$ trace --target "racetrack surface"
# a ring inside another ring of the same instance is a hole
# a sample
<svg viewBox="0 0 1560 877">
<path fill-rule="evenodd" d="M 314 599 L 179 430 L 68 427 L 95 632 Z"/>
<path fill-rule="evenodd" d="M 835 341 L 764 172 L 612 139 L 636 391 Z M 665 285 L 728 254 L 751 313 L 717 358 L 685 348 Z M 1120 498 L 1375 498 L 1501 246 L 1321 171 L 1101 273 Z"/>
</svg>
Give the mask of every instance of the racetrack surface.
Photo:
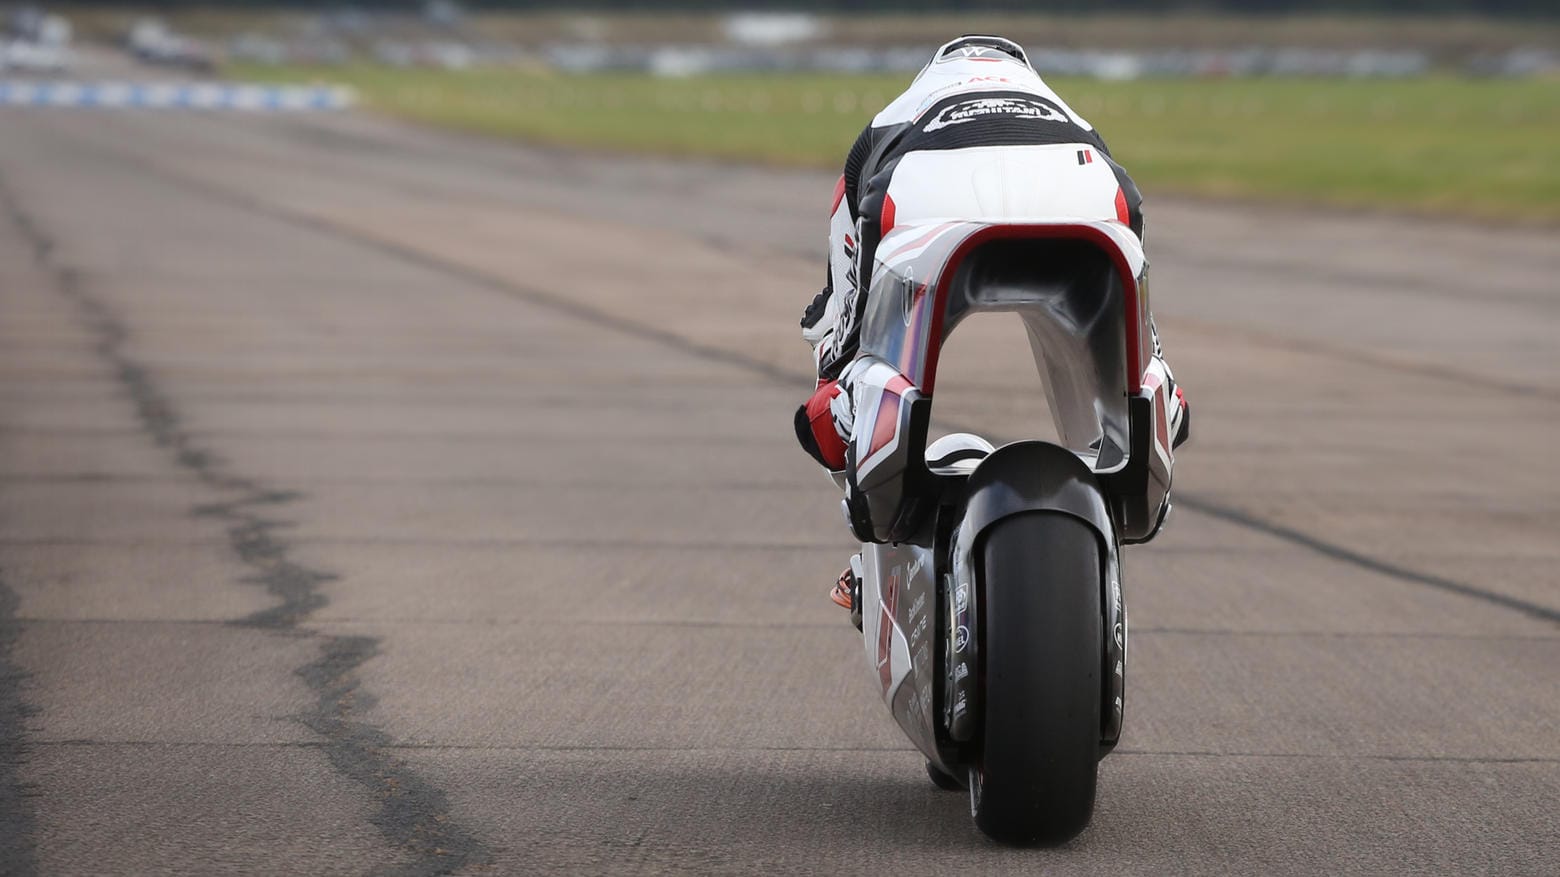
<svg viewBox="0 0 1560 877">
<path fill-rule="evenodd" d="M 833 487 L 795 446 L 789 418 L 809 385 L 795 318 L 819 282 L 829 176 L 532 151 L 454 138 L 356 116 L 272 118 L 16 111 L 0 122 L 0 873 L 516 873 L 520 872 L 1097 873 L 1552 873 L 1560 855 L 1560 538 L 1559 254 L 1551 233 L 1207 204 L 1149 202 L 1154 299 L 1168 353 L 1194 405 L 1194 441 L 1179 459 L 1176 513 L 1159 541 L 1125 553 L 1131 634 L 1126 735 L 1102 769 L 1097 813 L 1087 833 L 1058 850 L 1003 850 L 975 833 L 962 795 L 937 792 L 877 701 L 856 633 L 824 594 L 851 548 Z M 938 413 L 1010 438 L 1041 432 L 1037 384 L 1017 327 L 995 318 L 963 327 L 950 346 Z"/>
</svg>

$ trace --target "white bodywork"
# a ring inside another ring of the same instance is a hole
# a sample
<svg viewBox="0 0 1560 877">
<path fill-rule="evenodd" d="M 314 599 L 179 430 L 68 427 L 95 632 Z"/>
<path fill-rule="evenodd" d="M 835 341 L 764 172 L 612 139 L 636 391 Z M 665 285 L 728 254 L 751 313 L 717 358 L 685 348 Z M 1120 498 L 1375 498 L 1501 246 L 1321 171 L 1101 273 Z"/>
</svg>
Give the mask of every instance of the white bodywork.
<svg viewBox="0 0 1560 877">
<path fill-rule="evenodd" d="M 889 184 L 888 195 L 896 206 L 896 229 L 921 224 L 960 220 L 1003 221 L 1118 220 L 1116 196 L 1120 186 L 1109 163 L 1092 146 L 1050 145 L 982 147 L 953 150 L 912 152 L 902 158 Z M 890 251 L 884 241 L 878 253 Z"/>
</svg>

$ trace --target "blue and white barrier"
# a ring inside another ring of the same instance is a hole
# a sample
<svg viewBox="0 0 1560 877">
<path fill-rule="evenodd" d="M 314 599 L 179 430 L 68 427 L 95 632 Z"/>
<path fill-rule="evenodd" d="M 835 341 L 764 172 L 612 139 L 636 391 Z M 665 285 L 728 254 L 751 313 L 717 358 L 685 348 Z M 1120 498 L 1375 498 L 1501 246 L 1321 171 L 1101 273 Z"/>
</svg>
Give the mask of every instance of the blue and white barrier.
<svg viewBox="0 0 1560 877">
<path fill-rule="evenodd" d="M 328 86 L 285 86 L 223 83 L 169 83 L 116 81 L 89 83 L 59 81 L 0 80 L 0 107 L 11 106 L 70 108 L 132 108 L 259 111 L 328 111 L 344 109 L 352 105 L 355 96 L 349 88 Z"/>
</svg>

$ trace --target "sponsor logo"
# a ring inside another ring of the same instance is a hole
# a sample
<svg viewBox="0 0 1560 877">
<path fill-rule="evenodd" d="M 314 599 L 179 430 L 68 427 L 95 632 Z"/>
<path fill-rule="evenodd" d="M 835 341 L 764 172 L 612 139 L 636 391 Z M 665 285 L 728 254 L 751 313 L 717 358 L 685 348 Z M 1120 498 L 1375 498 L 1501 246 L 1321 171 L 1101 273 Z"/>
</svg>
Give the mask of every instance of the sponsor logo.
<svg viewBox="0 0 1560 877">
<path fill-rule="evenodd" d="M 1125 645 L 1124 611 L 1122 603 L 1121 589 L 1118 581 L 1114 577 L 1109 580 L 1110 597 L 1113 608 L 1113 615 L 1117 619 L 1114 630 L 1114 637 L 1117 648 L 1124 651 Z"/>
<path fill-rule="evenodd" d="M 848 235 L 844 242 L 844 253 L 847 264 L 847 291 L 853 297 L 856 291 L 858 274 L 857 265 L 857 256 L 858 248 Z"/>
<path fill-rule="evenodd" d="M 841 306 L 837 326 L 819 347 L 825 353 L 818 358 L 824 365 L 830 365 L 840 360 L 848 343 L 852 341 L 860 315 L 858 311 L 861 303 L 861 297 L 858 285 L 858 247 L 850 236 L 844 238 L 844 257 L 846 261 L 845 289 L 835 291 L 835 295 L 840 298 Z"/>
<path fill-rule="evenodd" d="M 1004 117 L 1023 120 L 1070 123 L 1070 119 L 1057 107 L 1039 98 L 994 97 L 962 100 L 943 109 L 924 125 L 923 130 L 927 133 L 987 118 Z"/>
<path fill-rule="evenodd" d="M 961 663 L 955 665 L 953 676 L 953 681 L 957 683 L 968 677 L 970 672 L 967 664 Z"/>
<path fill-rule="evenodd" d="M 902 280 L 903 285 L 901 298 L 902 308 L 901 314 L 903 325 L 907 327 L 911 326 L 916 308 L 925 290 L 925 285 L 916 285 L 913 267 L 905 270 Z"/>
<path fill-rule="evenodd" d="M 982 60 L 1014 60 L 1010 55 L 995 48 L 986 46 L 964 46 L 945 52 L 938 62 L 940 63 L 952 61 L 977 59 Z"/>
<path fill-rule="evenodd" d="M 1006 76 L 989 75 L 985 76 L 975 76 L 940 87 L 930 92 L 917 106 L 912 118 L 917 121 L 934 105 L 946 97 L 963 92 L 991 90 L 991 86 L 1000 84 L 1013 85 L 1013 80 Z"/>
<path fill-rule="evenodd" d="M 969 629 L 965 626 L 961 625 L 956 628 L 954 639 L 954 648 L 956 652 L 961 652 L 965 651 L 969 643 L 970 634 Z"/>
</svg>

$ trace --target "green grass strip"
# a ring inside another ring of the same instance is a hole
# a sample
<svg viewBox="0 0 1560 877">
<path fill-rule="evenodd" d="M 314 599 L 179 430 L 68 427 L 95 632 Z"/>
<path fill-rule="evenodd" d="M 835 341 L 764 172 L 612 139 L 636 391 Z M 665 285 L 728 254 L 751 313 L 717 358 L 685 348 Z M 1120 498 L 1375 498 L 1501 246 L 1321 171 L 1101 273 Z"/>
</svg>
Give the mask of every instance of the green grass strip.
<svg viewBox="0 0 1560 877">
<path fill-rule="evenodd" d="M 1114 153 L 1148 193 L 1243 198 L 1376 209 L 1380 208 L 1482 219 L 1549 222 L 1560 220 L 1560 82 L 1432 78 L 1399 81 L 1278 79 L 1094 81 L 1057 79 L 1051 84 L 1104 134 Z M 739 75 L 662 79 L 631 75 L 567 76 L 516 70 L 428 71 L 358 66 L 325 71 L 251 68 L 231 71 L 244 77 L 283 81 L 324 79 L 353 85 L 369 107 L 398 117 L 488 135 L 556 146 L 726 159 L 792 166 L 836 167 L 864 122 L 908 82 L 903 76 Z"/>
</svg>

